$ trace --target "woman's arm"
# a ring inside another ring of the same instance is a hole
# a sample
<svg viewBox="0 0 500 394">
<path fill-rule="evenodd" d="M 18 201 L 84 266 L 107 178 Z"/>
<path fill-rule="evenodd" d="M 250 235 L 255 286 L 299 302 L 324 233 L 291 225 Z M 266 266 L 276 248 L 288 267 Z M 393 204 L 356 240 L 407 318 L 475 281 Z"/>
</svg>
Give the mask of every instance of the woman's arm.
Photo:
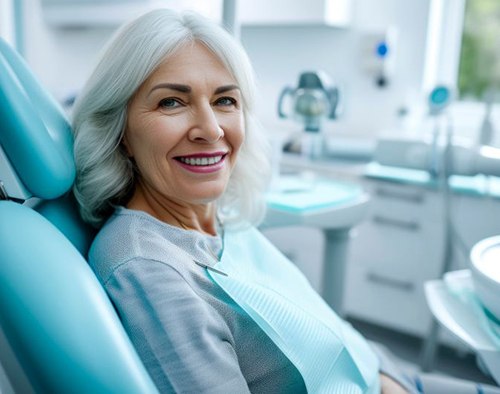
<svg viewBox="0 0 500 394">
<path fill-rule="evenodd" d="M 388 376 L 383 374 L 384 373 L 380 373 L 380 377 L 381 391 L 382 394 L 407 394 L 409 393 L 406 389 L 393 379 Z"/>
</svg>

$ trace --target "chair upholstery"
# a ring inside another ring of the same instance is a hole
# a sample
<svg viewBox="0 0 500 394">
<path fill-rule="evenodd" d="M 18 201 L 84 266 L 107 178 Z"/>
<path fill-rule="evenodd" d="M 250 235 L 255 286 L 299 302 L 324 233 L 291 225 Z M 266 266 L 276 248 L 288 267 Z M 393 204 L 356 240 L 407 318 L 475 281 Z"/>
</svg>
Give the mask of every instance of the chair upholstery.
<svg viewBox="0 0 500 394">
<path fill-rule="evenodd" d="M 75 168 L 72 156 L 72 136 L 69 130 L 69 125 L 56 102 L 40 87 L 24 62 L 5 42 L 0 40 L 0 114 L 1 124 L 0 143 L 24 186 L 34 195 L 43 199 L 50 199 L 55 198 L 63 194 L 70 188 L 75 176 Z M 20 199 L 27 196 L 14 196 Z"/>
<path fill-rule="evenodd" d="M 84 258 L 94 234 L 80 219 L 70 189 L 74 180 L 75 170 L 72 154 L 72 136 L 68 122 L 56 102 L 43 90 L 20 57 L 0 38 L 0 198 L 0 328 L 35 392 L 76 392 L 156 393 L 156 389 L 125 332 L 111 303 Z"/>
</svg>

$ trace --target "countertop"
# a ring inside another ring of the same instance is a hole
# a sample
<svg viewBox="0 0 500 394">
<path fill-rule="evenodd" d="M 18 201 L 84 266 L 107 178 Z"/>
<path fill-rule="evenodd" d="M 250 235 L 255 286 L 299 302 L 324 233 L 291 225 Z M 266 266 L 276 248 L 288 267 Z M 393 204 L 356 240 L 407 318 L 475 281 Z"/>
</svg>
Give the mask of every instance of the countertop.
<svg viewBox="0 0 500 394">
<path fill-rule="evenodd" d="M 298 154 L 288 153 L 283 153 L 281 161 L 281 169 L 283 173 L 298 172 L 313 172 L 320 175 L 345 181 L 359 181 L 364 178 L 402 184 L 412 185 L 437 190 L 439 186 L 439 179 L 434 178 L 426 171 L 395 167 L 383 166 L 370 160 L 338 158 L 328 158 L 316 160 L 310 160 Z M 460 194 L 465 194 L 474 196 L 500 198 L 500 177 L 481 175 L 473 176 L 462 176 L 454 175 L 450 177 L 449 183 L 453 192 Z"/>
</svg>

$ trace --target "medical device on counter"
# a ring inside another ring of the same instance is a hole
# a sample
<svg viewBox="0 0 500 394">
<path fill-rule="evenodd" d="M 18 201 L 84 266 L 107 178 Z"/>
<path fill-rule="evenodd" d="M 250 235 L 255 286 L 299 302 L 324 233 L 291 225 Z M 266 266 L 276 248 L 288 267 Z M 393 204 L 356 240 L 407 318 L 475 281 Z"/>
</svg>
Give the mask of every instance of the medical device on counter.
<svg viewBox="0 0 500 394">
<path fill-rule="evenodd" d="M 324 139 L 321 130 L 322 123 L 326 119 L 336 119 L 340 111 L 340 97 L 339 88 L 332 85 L 328 77 L 324 72 L 318 71 L 301 72 L 297 88 L 288 86 L 284 88 L 280 95 L 278 103 L 278 114 L 280 118 L 292 118 L 304 125 L 304 129 L 305 133 L 301 142 L 301 150 L 302 154 L 311 159 L 316 159 L 323 156 L 324 144 Z M 287 100 L 287 110 L 283 109 Z"/>
<path fill-rule="evenodd" d="M 450 116 L 445 111 L 451 102 L 451 90 L 444 86 L 438 86 L 430 92 L 428 101 L 429 109 L 429 114 L 433 120 L 434 128 L 431 141 L 394 138 L 382 138 L 377 141 L 374 156 L 374 160 L 382 165 L 408 168 L 427 171 L 437 178 L 445 172 L 449 175 L 458 175 L 471 176 L 482 174 L 500 176 L 500 149 L 485 145 L 467 144 L 453 141 L 453 133 Z"/>
</svg>

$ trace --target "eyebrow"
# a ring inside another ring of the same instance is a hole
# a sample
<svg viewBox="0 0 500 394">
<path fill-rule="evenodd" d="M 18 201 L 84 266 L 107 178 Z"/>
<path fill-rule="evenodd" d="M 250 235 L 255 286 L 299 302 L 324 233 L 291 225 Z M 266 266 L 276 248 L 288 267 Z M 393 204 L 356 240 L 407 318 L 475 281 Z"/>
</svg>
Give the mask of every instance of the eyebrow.
<svg viewBox="0 0 500 394">
<path fill-rule="evenodd" d="M 154 91 L 158 89 L 169 89 L 184 93 L 190 93 L 192 90 L 190 86 L 181 84 L 169 83 L 162 83 L 156 85 L 149 91 L 148 95 L 149 95 Z"/>
<path fill-rule="evenodd" d="M 177 91 L 183 93 L 191 93 L 192 89 L 190 86 L 182 84 L 170 83 L 163 83 L 156 85 L 152 88 L 148 94 L 148 96 L 154 91 L 158 89 L 169 89 Z M 237 90 L 241 89 L 236 85 L 233 84 L 221 86 L 215 89 L 214 94 L 219 94 L 227 92 L 233 90 Z"/>
<path fill-rule="evenodd" d="M 240 90 L 239 86 L 232 84 L 234 85 L 227 85 L 219 87 L 214 91 L 214 94 L 219 94 L 227 92 L 233 90 Z"/>
</svg>

